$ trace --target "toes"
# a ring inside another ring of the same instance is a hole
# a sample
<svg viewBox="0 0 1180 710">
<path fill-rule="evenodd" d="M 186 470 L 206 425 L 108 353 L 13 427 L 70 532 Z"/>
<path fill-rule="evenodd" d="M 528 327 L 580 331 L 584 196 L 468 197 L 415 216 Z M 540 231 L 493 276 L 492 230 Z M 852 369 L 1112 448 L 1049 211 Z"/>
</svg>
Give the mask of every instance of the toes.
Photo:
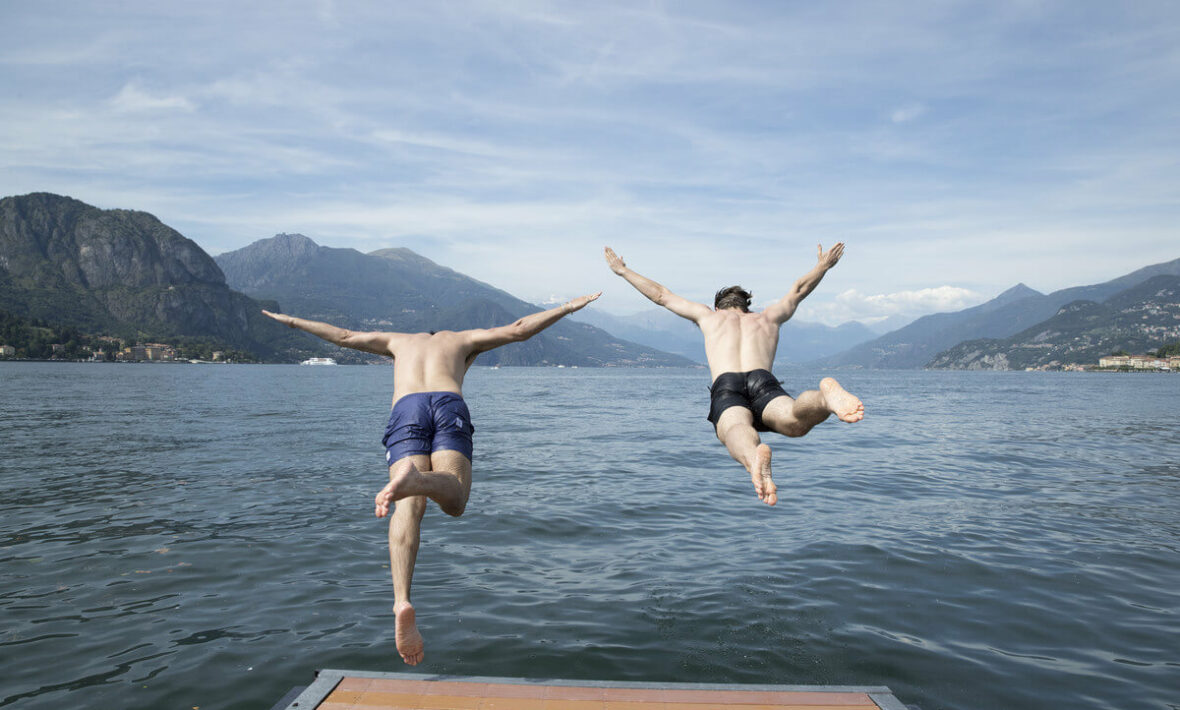
<svg viewBox="0 0 1180 710">
<path fill-rule="evenodd" d="M 777 501 L 777 487 L 771 479 L 767 478 L 764 483 L 765 496 L 761 499 L 769 505 L 773 506 Z"/>
</svg>

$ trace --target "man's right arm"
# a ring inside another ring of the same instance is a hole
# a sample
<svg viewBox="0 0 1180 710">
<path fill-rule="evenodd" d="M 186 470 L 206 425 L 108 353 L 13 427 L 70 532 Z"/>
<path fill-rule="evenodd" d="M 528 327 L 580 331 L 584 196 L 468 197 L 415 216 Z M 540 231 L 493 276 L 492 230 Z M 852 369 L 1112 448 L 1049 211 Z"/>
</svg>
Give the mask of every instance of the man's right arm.
<svg viewBox="0 0 1180 710">
<path fill-rule="evenodd" d="M 359 332 L 337 327 L 326 323 L 299 318 L 284 314 L 278 314 L 263 310 L 263 314 L 289 327 L 302 330 L 340 346 L 384 356 L 394 356 L 395 341 L 402 334 L 383 332 Z"/>
<path fill-rule="evenodd" d="M 605 256 L 608 264 L 614 273 L 621 276 L 648 299 L 680 316 L 697 323 L 713 312 L 708 306 L 688 300 L 674 293 L 664 286 L 639 274 L 627 267 L 621 258 L 609 247 L 605 247 Z"/>
</svg>

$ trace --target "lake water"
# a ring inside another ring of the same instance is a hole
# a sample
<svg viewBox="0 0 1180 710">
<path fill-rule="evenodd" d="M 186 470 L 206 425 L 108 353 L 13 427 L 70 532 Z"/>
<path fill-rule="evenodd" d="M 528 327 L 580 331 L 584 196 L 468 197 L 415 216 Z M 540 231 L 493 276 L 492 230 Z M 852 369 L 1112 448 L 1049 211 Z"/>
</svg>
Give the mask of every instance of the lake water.
<svg viewBox="0 0 1180 710">
<path fill-rule="evenodd" d="M 735 683 L 888 685 L 901 700 L 923 709 L 1180 708 L 1180 376 L 1059 373 L 866 372 L 835 373 L 866 405 L 867 418 L 856 426 L 827 421 L 803 439 L 771 438 L 781 503 L 763 507 L 706 422 L 708 381 L 705 370 L 472 369 L 465 389 L 477 429 L 473 491 L 466 516 L 452 520 L 433 507 L 427 515 L 413 592 L 427 660 L 411 670 L 395 654 L 385 523 L 373 518 L 372 496 L 386 478 L 380 439 L 389 406 L 391 367 L 201 366 L 0 363 L 0 705 L 22 708 L 268 708 L 294 685 L 308 685 L 317 667 L 512 677 Z M 790 369 L 781 373 L 790 392 L 816 386 L 820 372 Z"/>
</svg>

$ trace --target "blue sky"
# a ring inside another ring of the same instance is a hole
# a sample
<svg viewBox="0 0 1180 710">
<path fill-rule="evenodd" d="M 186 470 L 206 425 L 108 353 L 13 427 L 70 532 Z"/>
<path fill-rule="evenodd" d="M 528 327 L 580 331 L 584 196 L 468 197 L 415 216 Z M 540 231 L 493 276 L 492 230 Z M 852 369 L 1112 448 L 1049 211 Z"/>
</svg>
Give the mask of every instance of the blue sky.
<svg viewBox="0 0 1180 710">
<path fill-rule="evenodd" d="M 214 254 L 281 232 L 301 232 L 323 245 L 371 250 L 400 245 L 535 303 L 605 289 L 599 308 L 625 314 L 650 305 L 603 265 L 601 246 L 612 245 L 632 267 L 687 297 L 708 302 L 717 287 L 740 282 L 762 303 L 779 296 L 814 263 L 816 243 L 846 242 L 846 257 L 800 310 L 799 319 L 831 323 L 962 309 L 1020 282 L 1042 291 L 1106 280 L 1145 265 L 1180 257 L 1180 4 L 1173 2 L 577 2 L 322 2 L 0 3 L 0 196 L 50 190 L 100 206 L 148 210 Z"/>
</svg>

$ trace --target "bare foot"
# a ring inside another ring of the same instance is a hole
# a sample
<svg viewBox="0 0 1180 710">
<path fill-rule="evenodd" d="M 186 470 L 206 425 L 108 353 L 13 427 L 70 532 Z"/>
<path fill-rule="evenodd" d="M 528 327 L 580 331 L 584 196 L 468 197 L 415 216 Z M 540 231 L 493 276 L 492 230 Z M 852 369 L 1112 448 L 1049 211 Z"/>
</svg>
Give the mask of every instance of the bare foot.
<svg viewBox="0 0 1180 710">
<path fill-rule="evenodd" d="M 750 474 L 757 494 L 760 500 L 772 506 L 777 503 L 777 487 L 772 479 L 771 468 L 771 448 L 765 444 L 760 444 L 756 450 L 755 464 Z"/>
<path fill-rule="evenodd" d="M 829 411 L 842 421 L 851 423 L 859 421 L 864 418 L 864 407 L 862 402 L 856 397 L 842 388 L 837 381 L 827 376 L 820 383 L 820 388 Z"/>
<path fill-rule="evenodd" d="M 377 493 L 375 500 L 376 507 L 375 513 L 378 518 L 383 518 L 389 513 L 390 505 L 395 501 L 413 494 L 405 491 L 406 484 L 415 480 L 421 476 L 419 471 L 414 465 L 411 459 L 407 457 L 397 464 L 395 468 L 390 474 L 390 482 Z"/>
<path fill-rule="evenodd" d="M 395 639 L 397 649 L 406 664 L 417 665 L 424 658 L 424 642 L 416 626 L 415 612 L 409 601 L 397 603 L 394 608 L 396 623 Z"/>
</svg>

